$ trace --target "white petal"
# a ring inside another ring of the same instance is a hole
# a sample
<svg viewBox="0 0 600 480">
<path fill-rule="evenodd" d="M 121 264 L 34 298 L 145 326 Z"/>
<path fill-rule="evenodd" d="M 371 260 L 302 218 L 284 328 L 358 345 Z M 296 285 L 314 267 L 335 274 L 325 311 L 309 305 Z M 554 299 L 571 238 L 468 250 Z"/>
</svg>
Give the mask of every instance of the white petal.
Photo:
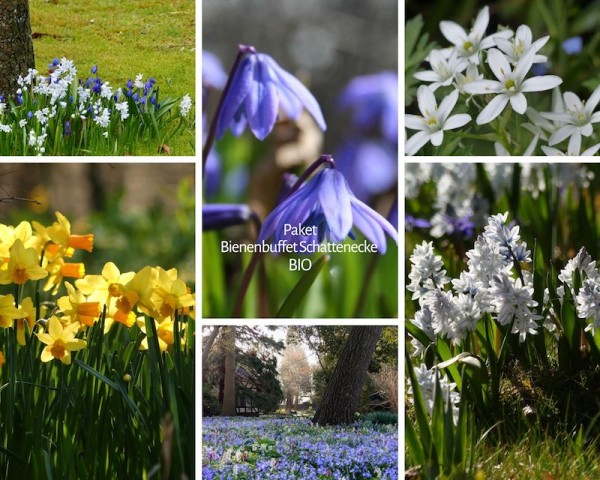
<svg viewBox="0 0 600 480">
<path fill-rule="evenodd" d="M 538 51 L 546 44 L 550 37 L 548 36 L 546 36 L 539 39 L 532 43 L 532 46 L 536 47 L 534 48 L 536 52 Z"/>
<path fill-rule="evenodd" d="M 438 118 L 440 119 L 440 123 L 443 123 L 450 113 L 456 104 L 459 94 L 458 90 L 454 90 L 454 91 L 444 98 L 441 102 L 439 106 L 438 113 Z"/>
<path fill-rule="evenodd" d="M 496 156 L 510 156 L 510 154 L 506 148 L 500 143 L 495 141 L 494 145 L 495 151 Z"/>
<path fill-rule="evenodd" d="M 436 72 L 432 71 L 421 71 L 414 74 L 414 77 L 422 81 L 431 82 L 436 81 L 440 79 L 439 75 Z"/>
<path fill-rule="evenodd" d="M 422 115 L 426 117 L 433 114 L 437 107 L 437 103 L 434 95 L 432 90 L 427 86 L 420 86 L 417 91 L 417 97 L 418 105 Z"/>
<path fill-rule="evenodd" d="M 552 89 L 562 83 L 562 79 L 560 77 L 553 75 L 548 75 L 544 76 L 539 76 L 530 78 L 526 80 L 521 84 L 520 91 L 523 92 L 533 92 L 544 91 Z"/>
<path fill-rule="evenodd" d="M 593 128 L 590 122 L 579 128 L 580 133 L 584 136 L 588 137 L 592 135 L 593 131 Z"/>
<path fill-rule="evenodd" d="M 494 36 L 493 39 L 494 40 L 497 47 L 499 49 L 505 54 L 509 56 L 513 55 L 514 49 L 514 44 L 510 41 L 501 37 Z"/>
<path fill-rule="evenodd" d="M 449 42 L 453 44 L 461 47 L 465 43 L 467 39 L 467 35 L 465 31 L 461 26 L 454 22 L 450 21 L 440 21 L 440 29 L 443 35 Z"/>
<path fill-rule="evenodd" d="M 471 120 L 471 116 L 467 114 L 457 114 L 448 118 L 445 122 L 443 126 L 444 130 L 450 130 L 462 127 L 466 124 Z"/>
<path fill-rule="evenodd" d="M 534 136 L 534 137 L 523 154 L 523 156 L 529 156 L 533 155 L 539 139 L 540 138 L 540 134 L 539 133 Z"/>
<path fill-rule="evenodd" d="M 585 105 L 585 111 L 588 116 L 590 116 L 594 111 L 596 107 L 600 101 L 600 86 L 598 86 L 591 95 L 589 99 L 587 101 Z"/>
<path fill-rule="evenodd" d="M 512 107 L 514 111 L 520 114 L 524 114 L 527 108 L 527 101 L 523 93 L 518 93 L 510 97 L 510 102 Z"/>
<path fill-rule="evenodd" d="M 542 55 L 536 54 L 533 59 L 533 63 L 535 64 L 540 63 L 546 63 L 548 59 L 547 58 L 546 56 Z"/>
<path fill-rule="evenodd" d="M 600 122 L 600 112 L 596 112 L 592 114 L 590 119 L 590 123 L 595 123 Z"/>
<path fill-rule="evenodd" d="M 583 110 L 584 108 L 583 102 L 581 100 L 575 93 L 568 91 L 563 94 L 565 105 L 567 110 Z"/>
<path fill-rule="evenodd" d="M 440 130 L 436 132 L 431 136 L 431 141 L 432 145 L 436 146 L 440 146 L 442 144 L 443 140 L 443 130 Z"/>
<path fill-rule="evenodd" d="M 497 49 L 489 49 L 487 61 L 494 74 L 500 81 L 504 81 L 507 75 L 511 73 L 512 71 L 511 67 L 505 55 Z"/>
<path fill-rule="evenodd" d="M 503 110 L 508 102 L 508 97 L 502 94 L 493 98 L 477 117 L 476 122 L 479 125 L 485 124 L 490 122 L 498 116 Z"/>
<path fill-rule="evenodd" d="M 522 40 L 525 45 L 527 46 L 531 45 L 532 39 L 532 33 L 530 28 L 526 25 L 522 25 L 517 28 L 517 29 L 515 33 L 515 39 L 518 40 Z"/>
<path fill-rule="evenodd" d="M 497 38 L 510 39 L 513 35 L 512 30 L 504 30 L 495 33 L 489 36 L 484 38 L 480 43 L 480 50 L 484 50 L 494 46 Z"/>
<path fill-rule="evenodd" d="M 409 129 L 416 130 L 426 130 L 427 126 L 423 118 L 419 116 L 410 114 L 405 114 L 405 127 Z"/>
<path fill-rule="evenodd" d="M 578 129 L 572 125 L 567 125 L 562 127 L 558 130 L 552 134 L 548 142 L 550 146 L 556 145 L 572 135 Z"/>
<path fill-rule="evenodd" d="M 405 155 L 411 156 L 418 152 L 430 139 L 431 136 L 429 132 L 420 131 L 408 139 L 405 146 Z"/>
<path fill-rule="evenodd" d="M 599 143 L 587 149 L 583 152 L 582 151 L 581 156 L 593 156 L 597 153 L 600 148 L 600 143 Z"/>
<path fill-rule="evenodd" d="M 480 94 L 499 93 L 504 87 L 502 83 L 497 81 L 489 80 L 475 80 L 468 83 L 463 86 L 464 92 L 471 94 Z"/>
<path fill-rule="evenodd" d="M 557 122 L 565 123 L 571 120 L 571 116 L 565 113 L 551 112 L 540 112 L 540 115 L 544 118 L 552 121 Z"/>
<path fill-rule="evenodd" d="M 577 132 L 575 132 L 571 137 L 569 141 L 567 152 L 568 155 L 573 156 L 579 156 L 580 151 L 581 147 L 581 135 Z"/>
<path fill-rule="evenodd" d="M 565 154 L 556 148 L 550 147 L 543 145 L 541 147 L 546 156 L 564 156 Z"/>
<path fill-rule="evenodd" d="M 523 54 L 520 58 L 515 67 L 514 71 L 517 83 L 521 83 L 526 75 L 532 67 L 533 63 L 533 58 L 535 54 L 535 50 L 530 46 Z"/>
<path fill-rule="evenodd" d="M 489 23 L 489 9 L 486 5 L 478 14 L 473 26 L 472 31 L 476 39 L 481 40 L 485 34 Z"/>
</svg>

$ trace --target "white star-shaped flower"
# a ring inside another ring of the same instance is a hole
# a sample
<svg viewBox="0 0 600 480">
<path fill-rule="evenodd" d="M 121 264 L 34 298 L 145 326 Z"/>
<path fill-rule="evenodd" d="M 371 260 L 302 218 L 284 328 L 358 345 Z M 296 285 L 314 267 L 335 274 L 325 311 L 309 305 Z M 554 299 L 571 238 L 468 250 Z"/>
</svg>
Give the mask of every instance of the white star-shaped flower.
<svg viewBox="0 0 600 480">
<path fill-rule="evenodd" d="M 549 141 L 549 145 L 553 146 L 570 137 L 570 142 L 579 142 L 581 145 L 581 135 L 588 137 L 593 133 L 592 123 L 600 122 L 600 112 L 594 112 L 600 100 L 600 85 L 594 91 L 587 102 L 582 102 L 580 98 L 573 92 L 565 92 L 563 95 L 565 107 L 565 112 L 541 112 L 542 117 L 551 120 L 565 124 L 551 135 Z"/>
<path fill-rule="evenodd" d="M 486 5 L 478 14 L 470 32 L 468 33 L 457 23 L 450 21 L 444 21 L 440 22 L 440 29 L 445 38 L 454 45 L 459 57 L 467 58 L 469 62 L 478 65 L 480 62 L 479 53 L 495 45 L 494 38 L 498 37 L 505 38 L 510 38 L 513 33 L 511 30 L 505 30 L 486 37 L 484 37 L 489 23 L 489 9 Z"/>
<path fill-rule="evenodd" d="M 422 81 L 431 82 L 430 88 L 434 91 L 441 86 L 447 86 L 451 84 L 457 74 L 465 70 L 469 64 L 468 60 L 464 58 L 458 58 L 457 52 L 453 50 L 448 59 L 441 50 L 432 50 L 427 59 L 431 66 L 432 70 L 421 71 L 414 74 L 414 77 Z"/>
<path fill-rule="evenodd" d="M 441 145 L 443 141 L 443 131 L 459 128 L 463 126 L 471 120 L 470 114 L 458 114 L 449 116 L 458 99 L 458 90 L 455 90 L 443 99 L 438 107 L 434 94 L 431 88 L 427 86 L 420 86 L 417 92 L 417 96 L 418 106 L 422 116 L 407 114 L 405 116 L 405 124 L 406 128 L 419 131 L 408 140 L 405 147 L 406 155 L 413 155 L 429 141 L 435 146 Z"/>
<path fill-rule="evenodd" d="M 527 108 L 527 100 L 524 93 L 550 90 L 563 82 L 559 76 L 550 75 L 533 77 L 525 80 L 525 76 L 531 68 L 535 51 L 531 46 L 519 60 L 513 70 L 506 56 L 498 50 L 493 48 L 488 51 L 487 61 L 492 71 L 498 80 L 477 80 L 464 86 L 465 93 L 474 94 L 497 94 L 480 113 L 475 122 L 480 125 L 489 123 L 502 113 L 509 101 L 514 111 L 520 114 L 524 114 Z"/>
<path fill-rule="evenodd" d="M 543 63 L 547 61 L 547 57 L 536 53 L 546 44 L 550 37 L 548 36 L 541 38 L 532 43 L 532 33 L 530 28 L 526 25 L 522 25 L 516 29 L 514 38 L 510 40 L 495 36 L 494 39 L 496 45 L 508 58 L 513 65 L 517 63 L 527 50 L 533 47 L 535 54 L 533 58 L 533 63 Z"/>
</svg>

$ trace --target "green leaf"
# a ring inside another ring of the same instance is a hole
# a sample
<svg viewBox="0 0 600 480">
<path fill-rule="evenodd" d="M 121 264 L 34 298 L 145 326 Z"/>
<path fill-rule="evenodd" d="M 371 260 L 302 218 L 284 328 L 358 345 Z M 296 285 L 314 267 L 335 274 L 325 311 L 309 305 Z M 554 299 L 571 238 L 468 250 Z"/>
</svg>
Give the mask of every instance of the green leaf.
<svg viewBox="0 0 600 480">
<path fill-rule="evenodd" d="M 306 272 L 304 274 L 285 300 L 275 316 L 277 318 L 291 318 L 311 287 L 320 272 L 330 259 L 329 255 L 324 255 Z"/>
</svg>

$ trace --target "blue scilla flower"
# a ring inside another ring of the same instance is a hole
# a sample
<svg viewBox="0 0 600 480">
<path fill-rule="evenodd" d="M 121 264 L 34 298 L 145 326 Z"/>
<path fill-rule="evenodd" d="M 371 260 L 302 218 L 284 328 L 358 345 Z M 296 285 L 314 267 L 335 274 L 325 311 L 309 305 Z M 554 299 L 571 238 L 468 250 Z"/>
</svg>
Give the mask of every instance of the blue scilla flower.
<svg viewBox="0 0 600 480">
<path fill-rule="evenodd" d="M 563 49 L 567 55 L 572 55 L 581 53 L 583 46 L 583 41 L 582 37 L 578 36 L 567 38 L 561 45 Z"/>
<path fill-rule="evenodd" d="M 355 197 L 342 174 L 334 168 L 326 168 L 313 175 L 309 180 L 277 206 L 266 218 L 259 235 L 258 242 L 266 241 L 271 238 L 275 244 L 282 240 L 291 243 L 302 241 L 313 243 L 325 241 L 342 242 L 349 236 L 354 239 L 351 229 L 354 226 L 364 234 L 367 239 L 377 246 L 378 252 L 382 254 L 387 250 L 385 232 L 397 243 L 398 239 L 397 232 L 386 219 Z M 289 226 L 316 227 L 316 233 L 306 236 L 292 235 L 289 231 Z"/>
<path fill-rule="evenodd" d="M 203 231 L 215 230 L 225 228 L 231 226 L 243 224 L 249 220 L 252 212 L 248 206 L 243 204 L 205 204 L 202 208 Z"/>
<path fill-rule="evenodd" d="M 388 191 L 396 184 L 398 176 L 397 146 L 388 142 L 367 139 L 355 138 L 343 144 L 336 154 L 336 166 L 344 175 L 356 196 L 363 201 Z"/>
<path fill-rule="evenodd" d="M 65 124 L 64 134 L 67 136 L 71 135 L 72 132 L 71 125 L 69 121 L 66 121 Z"/>
<path fill-rule="evenodd" d="M 97 73 L 98 69 L 97 65 L 95 65 L 90 69 L 91 73 L 95 75 Z"/>
<path fill-rule="evenodd" d="M 351 80 L 340 96 L 339 103 L 342 108 L 353 110 L 353 122 L 356 128 L 365 133 L 379 128 L 385 139 L 394 143 L 398 143 L 398 77 L 396 72 L 385 71 L 380 73 L 357 77 Z"/>
<path fill-rule="evenodd" d="M 221 90 L 225 87 L 227 80 L 227 74 L 224 69 L 221 62 L 217 56 L 210 52 L 203 50 L 202 53 L 202 88 L 213 88 Z"/>
<path fill-rule="evenodd" d="M 292 75 L 283 69 L 268 55 L 256 52 L 252 47 L 240 47 L 246 54 L 241 60 L 225 90 L 217 123 L 216 134 L 217 138 L 221 138 L 229 128 L 236 136 L 240 136 L 248 124 L 251 131 L 259 140 L 263 140 L 272 130 L 276 121 L 280 109 L 284 111 L 291 119 L 297 119 L 302 111 L 303 107 L 312 115 L 321 130 L 326 130 L 326 125 L 320 108 L 316 100 L 304 85 Z"/>
</svg>

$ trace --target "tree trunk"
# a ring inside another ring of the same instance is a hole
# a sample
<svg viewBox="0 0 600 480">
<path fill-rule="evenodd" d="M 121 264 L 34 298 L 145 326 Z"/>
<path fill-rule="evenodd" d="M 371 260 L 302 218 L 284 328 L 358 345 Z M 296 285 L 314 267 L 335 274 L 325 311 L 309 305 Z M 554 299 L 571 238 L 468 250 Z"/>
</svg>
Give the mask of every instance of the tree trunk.
<svg viewBox="0 0 600 480">
<path fill-rule="evenodd" d="M 206 343 L 203 347 L 202 352 L 202 361 L 203 377 L 204 377 L 207 367 L 210 351 L 218 335 L 221 328 L 220 326 L 214 326 L 212 331 L 207 339 Z"/>
<path fill-rule="evenodd" d="M 0 0 L 0 94 L 6 96 L 13 96 L 18 88 L 16 81 L 19 74 L 26 75 L 29 68 L 34 68 L 34 55 L 29 13 L 28 0 Z"/>
<path fill-rule="evenodd" d="M 225 358 L 224 362 L 225 366 L 224 379 L 224 390 L 221 416 L 236 416 L 236 389 L 235 374 L 236 370 L 235 349 L 236 327 L 234 326 L 223 327 L 223 337 L 225 352 Z"/>
<path fill-rule="evenodd" d="M 322 401 L 315 414 L 312 422 L 322 425 L 334 425 L 350 423 L 358 407 L 362 388 L 372 356 L 383 330 L 384 326 L 372 326 L 368 327 L 354 326 L 351 330 L 331 378 L 327 385 Z"/>
</svg>

